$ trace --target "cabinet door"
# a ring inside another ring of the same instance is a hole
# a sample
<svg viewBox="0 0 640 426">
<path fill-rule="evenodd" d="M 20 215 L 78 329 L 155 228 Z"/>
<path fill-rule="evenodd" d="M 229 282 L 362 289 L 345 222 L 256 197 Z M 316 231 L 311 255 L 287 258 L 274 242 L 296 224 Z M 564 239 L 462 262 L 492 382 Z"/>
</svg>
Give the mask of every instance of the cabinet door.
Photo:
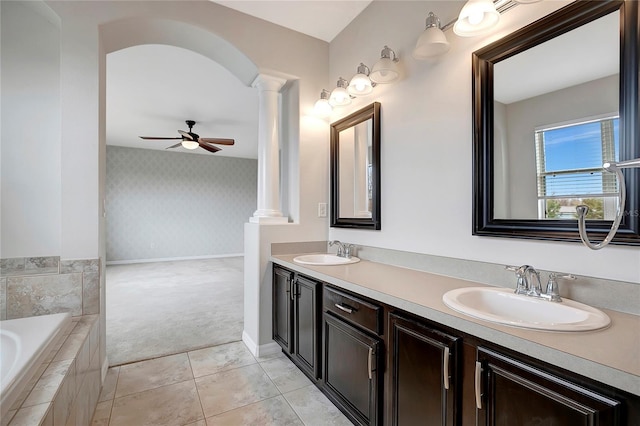
<svg viewBox="0 0 640 426">
<path fill-rule="evenodd" d="M 313 379 L 319 378 L 319 359 L 320 351 L 319 314 L 320 312 L 318 295 L 322 288 L 320 283 L 298 275 L 294 281 L 293 290 L 294 301 L 293 316 L 293 335 L 294 349 L 292 355 L 293 359 L 299 367 Z"/>
<path fill-rule="evenodd" d="M 621 424 L 621 406 L 620 402 L 598 394 L 569 381 L 552 375 L 524 363 L 485 348 L 478 348 L 478 360 L 476 376 L 482 383 L 476 383 L 477 390 L 483 393 L 477 396 L 477 415 L 478 425 L 510 426 L 514 425 L 593 426 L 611 426 Z"/>
<path fill-rule="evenodd" d="M 330 313 L 324 313 L 324 388 L 329 398 L 357 425 L 374 425 L 379 424 L 380 398 L 381 394 L 379 384 L 382 372 L 382 359 L 383 346 L 379 338 L 373 337 L 337 318 Z"/>
<path fill-rule="evenodd" d="M 458 404 L 460 399 L 457 394 L 458 384 L 457 366 L 459 338 L 439 331 L 414 321 L 391 314 L 390 318 L 391 334 L 390 360 L 391 364 L 391 424 L 404 426 L 413 425 L 438 425 L 447 426 L 457 424 Z"/>
<path fill-rule="evenodd" d="M 273 322 L 272 326 L 273 330 L 273 338 L 283 349 L 289 353 L 292 351 L 292 318 L 291 313 L 292 303 L 292 294 L 291 289 L 293 272 L 274 266 L 273 273 Z"/>
</svg>

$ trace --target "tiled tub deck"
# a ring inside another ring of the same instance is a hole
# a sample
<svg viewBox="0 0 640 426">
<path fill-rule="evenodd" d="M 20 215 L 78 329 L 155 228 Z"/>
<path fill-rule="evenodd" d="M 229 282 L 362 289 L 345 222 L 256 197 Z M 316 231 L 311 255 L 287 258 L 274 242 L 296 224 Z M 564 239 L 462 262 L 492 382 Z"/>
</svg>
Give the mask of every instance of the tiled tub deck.
<svg viewBox="0 0 640 426">
<path fill-rule="evenodd" d="M 49 426 L 84 425 L 89 424 L 98 399 L 102 381 L 99 351 L 99 315 L 85 315 L 72 318 L 71 323 L 58 344 L 51 351 L 27 387 L 10 409 L 9 413 L 1 419 L 1 426 L 34 426 L 38 425 Z"/>
</svg>

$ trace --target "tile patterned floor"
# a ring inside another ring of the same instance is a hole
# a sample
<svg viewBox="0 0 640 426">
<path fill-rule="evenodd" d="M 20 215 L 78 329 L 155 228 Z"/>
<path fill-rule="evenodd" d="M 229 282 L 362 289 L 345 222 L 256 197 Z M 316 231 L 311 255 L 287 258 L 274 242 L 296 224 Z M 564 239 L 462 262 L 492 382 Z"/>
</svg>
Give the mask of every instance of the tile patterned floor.
<svg viewBox="0 0 640 426">
<path fill-rule="evenodd" d="M 240 341 L 226 344 L 110 368 L 107 374 L 92 423 L 93 426 L 188 426 L 218 426 L 255 425 L 266 426 L 305 425 L 310 426 L 351 425 L 350 421 L 325 397 L 288 358 L 281 353 L 270 357 L 256 359 Z"/>
</svg>

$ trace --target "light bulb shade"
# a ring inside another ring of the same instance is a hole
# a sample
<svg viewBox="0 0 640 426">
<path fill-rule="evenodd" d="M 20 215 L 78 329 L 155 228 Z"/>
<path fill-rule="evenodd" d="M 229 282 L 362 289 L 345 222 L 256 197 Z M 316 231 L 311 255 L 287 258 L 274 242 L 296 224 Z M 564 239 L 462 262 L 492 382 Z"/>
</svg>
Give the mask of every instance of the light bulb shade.
<svg viewBox="0 0 640 426">
<path fill-rule="evenodd" d="M 193 150 L 199 147 L 199 143 L 195 141 L 191 140 L 182 140 L 181 145 L 186 149 Z"/>
<path fill-rule="evenodd" d="M 329 104 L 333 106 L 343 106 L 351 104 L 351 98 L 348 92 L 345 88 L 341 87 L 336 87 L 331 93 L 329 100 Z"/>
<path fill-rule="evenodd" d="M 370 76 L 371 81 L 378 83 L 389 83 L 395 81 L 399 75 L 396 63 L 389 58 L 382 58 L 376 62 L 372 69 Z"/>
<path fill-rule="evenodd" d="M 348 84 L 346 80 L 340 77 L 337 82 L 336 87 L 331 93 L 329 100 L 329 104 L 332 106 L 343 106 L 351 104 L 351 98 L 346 88 L 347 88 Z"/>
<path fill-rule="evenodd" d="M 468 0 L 463 7 L 453 28 L 454 33 L 460 36 L 467 37 L 479 35 L 485 32 L 496 25 L 500 18 L 500 14 L 498 13 L 492 0 Z"/>
<path fill-rule="evenodd" d="M 328 117 L 331 113 L 332 111 L 332 107 L 329 103 L 327 99 L 323 98 L 317 100 L 314 106 L 314 113 L 319 116 L 324 118 Z"/>
<path fill-rule="evenodd" d="M 444 54 L 450 49 L 450 45 L 445 35 L 441 29 L 437 27 L 429 27 L 423 31 L 418 40 L 412 54 L 415 59 L 421 60 L 430 58 Z"/>
<path fill-rule="evenodd" d="M 355 96 L 358 96 L 370 94 L 373 90 L 373 86 L 371 80 L 366 74 L 362 73 L 357 73 L 351 80 L 347 89 L 348 93 Z"/>
</svg>

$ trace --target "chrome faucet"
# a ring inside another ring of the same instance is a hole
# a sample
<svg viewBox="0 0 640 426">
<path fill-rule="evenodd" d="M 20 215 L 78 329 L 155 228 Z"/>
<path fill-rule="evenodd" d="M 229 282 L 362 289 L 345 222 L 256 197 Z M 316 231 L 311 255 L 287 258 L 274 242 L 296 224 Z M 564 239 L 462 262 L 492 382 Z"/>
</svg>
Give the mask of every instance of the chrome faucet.
<svg viewBox="0 0 640 426">
<path fill-rule="evenodd" d="M 333 245 L 337 245 L 338 247 L 337 252 L 337 256 L 340 257 L 347 257 L 345 253 L 345 245 L 341 242 L 337 240 L 334 240 L 329 242 L 329 246 L 332 247 Z"/>
<path fill-rule="evenodd" d="M 329 242 L 329 246 L 337 245 L 338 247 L 337 252 L 337 256 L 347 258 L 347 259 L 351 258 L 352 252 L 355 247 L 353 244 L 343 243 L 337 240 L 334 240 Z"/>
<path fill-rule="evenodd" d="M 540 273 L 533 267 L 529 265 L 523 265 L 519 267 L 509 266 L 505 268 L 515 272 L 517 279 L 515 293 L 518 294 L 541 298 L 554 302 L 561 302 L 562 300 L 559 294 L 557 279 L 560 278 L 575 280 L 576 276 L 569 274 L 562 274 L 554 272 L 550 272 L 546 289 L 543 293 L 540 277 Z"/>
<path fill-rule="evenodd" d="M 538 297 L 541 295 L 542 289 L 539 272 L 533 267 L 529 265 L 523 265 L 514 270 L 517 277 L 517 286 L 515 292 L 517 294 L 521 294 Z"/>
</svg>

